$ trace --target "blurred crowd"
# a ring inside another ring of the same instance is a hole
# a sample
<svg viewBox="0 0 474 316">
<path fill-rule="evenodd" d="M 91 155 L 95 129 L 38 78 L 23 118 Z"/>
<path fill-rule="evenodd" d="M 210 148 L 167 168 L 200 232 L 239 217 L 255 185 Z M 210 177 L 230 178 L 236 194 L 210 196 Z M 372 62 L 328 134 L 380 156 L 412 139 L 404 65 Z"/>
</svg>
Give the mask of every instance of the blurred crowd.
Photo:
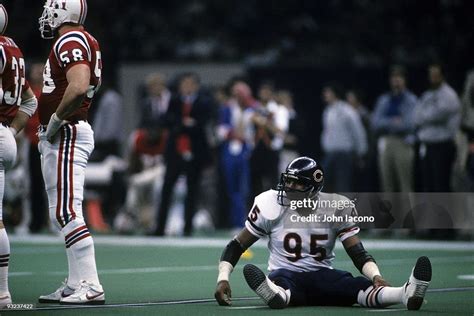
<svg viewBox="0 0 474 316">
<path fill-rule="evenodd" d="M 153 61 L 157 59 L 169 61 L 234 61 L 268 65 L 277 62 L 327 65 L 334 66 L 344 64 L 363 66 L 379 66 L 394 62 L 417 65 L 431 59 L 450 60 L 454 69 L 470 63 L 473 46 L 472 35 L 473 23 L 471 2 L 463 0 L 376 1 L 356 0 L 313 1 L 303 0 L 295 1 L 275 0 L 270 3 L 254 0 L 248 0 L 243 3 L 235 1 L 193 0 L 174 2 L 146 1 L 102 0 L 89 2 L 87 27 L 92 30 L 101 44 L 105 60 L 110 68 L 129 61 Z M 48 53 L 37 34 L 37 28 L 32 21 L 36 21 L 41 12 L 42 1 L 34 5 L 28 0 L 4 0 L 3 4 L 9 9 L 11 19 L 18 22 L 10 26 L 17 42 L 29 58 L 41 58 Z"/>
<path fill-rule="evenodd" d="M 97 101 L 92 107 L 90 120 L 95 134 L 95 147 L 86 176 L 85 213 L 92 229 L 105 232 L 140 233 L 161 236 L 169 234 L 191 235 L 196 228 L 207 230 L 218 228 L 238 229 L 242 227 L 255 195 L 276 186 L 281 172 L 290 160 L 306 152 L 298 143 L 310 121 L 298 114 L 298 106 L 291 91 L 275 85 L 269 78 L 252 87 L 244 78 L 234 78 L 218 87 L 205 87 L 196 73 L 184 73 L 175 78 L 167 78 L 161 73 L 150 73 L 143 83 L 143 96 L 138 102 L 139 121 L 131 135 L 124 135 L 122 128 L 124 103 L 119 91 L 112 85 L 103 86 Z M 387 92 L 382 92 L 373 105 L 363 104 L 364 92 L 349 88 L 344 90 L 338 82 L 328 82 L 317 91 L 325 105 L 322 114 L 322 132 L 314 138 L 321 145 L 322 157 L 315 157 L 325 169 L 325 192 L 436 192 L 473 191 L 474 184 L 474 71 L 468 74 L 461 98 L 446 80 L 441 64 L 432 64 L 426 70 L 430 88 L 418 96 L 409 90 L 407 69 L 398 65 L 392 66 L 387 76 Z M 16 168 L 8 174 L 5 200 L 6 224 L 23 231 L 40 232 L 47 229 L 47 203 L 40 173 L 35 130 L 39 122 L 33 117 L 21 140 L 21 154 Z M 41 87 L 41 65 L 31 65 L 30 84 L 37 92 Z"/>
</svg>

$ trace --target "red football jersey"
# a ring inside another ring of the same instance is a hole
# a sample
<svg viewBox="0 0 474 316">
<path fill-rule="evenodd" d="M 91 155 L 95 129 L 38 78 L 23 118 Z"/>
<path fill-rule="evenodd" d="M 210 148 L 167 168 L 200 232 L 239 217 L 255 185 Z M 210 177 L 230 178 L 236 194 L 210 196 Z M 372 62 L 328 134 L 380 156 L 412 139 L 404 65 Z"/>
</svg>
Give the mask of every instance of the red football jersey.
<svg viewBox="0 0 474 316">
<path fill-rule="evenodd" d="M 89 66 L 90 70 L 90 83 L 88 92 L 81 105 L 70 117 L 63 118 L 70 121 L 87 120 L 88 110 L 90 106 L 94 95 L 100 87 L 102 67 L 101 53 L 97 40 L 87 32 L 83 31 L 71 31 L 67 32 L 57 39 L 45 65 L 43 75 L 43 88 L 38 103 L 38 110 L 40 119 L 40 123 L 44 125 L 48 124 L 51 115 L 55 112 L 63 97 L 65 91 L 68 85 L 66 74 L 71 67 L 78 64 L 85 64 Z"/>
<path fill-rule="evenodd" d="M 21 96 L 23 91 L 29 88 L 28 82 L 25 78 L 25 61 L 22 52 L 11 38 L 4 36 L 0 36 L 0 64 L 1 86 L 3 90 L 3 97 L 0 106 L 0 122 L 3 123 L 10 124 L 16 114 L 21 103 Z"/>
</svg>

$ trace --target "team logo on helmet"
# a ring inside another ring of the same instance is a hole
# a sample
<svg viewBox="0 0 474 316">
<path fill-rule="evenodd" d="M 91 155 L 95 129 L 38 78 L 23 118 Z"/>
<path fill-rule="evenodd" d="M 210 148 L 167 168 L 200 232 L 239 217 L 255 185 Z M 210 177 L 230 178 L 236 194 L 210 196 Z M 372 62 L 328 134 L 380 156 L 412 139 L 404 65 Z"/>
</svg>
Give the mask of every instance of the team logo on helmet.
<svg viewBox="0 0 474 316">
<path fill-rule="evenodd" d="M 313 177 L 315 181 L 319 183 L 320 182 L 323 180 L 323 174 L 322 170 L 318 169 L 313 173 Z"/>
</svg>

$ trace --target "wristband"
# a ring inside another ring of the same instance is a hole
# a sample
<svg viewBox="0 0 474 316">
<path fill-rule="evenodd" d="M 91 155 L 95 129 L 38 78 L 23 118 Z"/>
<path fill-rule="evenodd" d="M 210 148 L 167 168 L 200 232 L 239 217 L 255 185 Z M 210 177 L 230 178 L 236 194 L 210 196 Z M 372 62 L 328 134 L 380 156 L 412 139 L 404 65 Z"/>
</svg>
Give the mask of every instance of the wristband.
<svg viewBox="0 0 474 316">
<path fill-rule="evenodd" d="M 375 276 L 381 276 L 381 274 L 376 263 L 372 262 L 373 261 L 369 261 L 365 263 L 362 269 L 362 274 L 372 281 Z"/>
<path fill-rule="evenodd" d="M 230 275 L 233 270 L 233 265 L 226 261 L 220 261 L 219 266 L 219 272 L 217 280 L 217 284 L 218 283 L 221 281 L 229 281 L 229 279 Z"/>
</svg>

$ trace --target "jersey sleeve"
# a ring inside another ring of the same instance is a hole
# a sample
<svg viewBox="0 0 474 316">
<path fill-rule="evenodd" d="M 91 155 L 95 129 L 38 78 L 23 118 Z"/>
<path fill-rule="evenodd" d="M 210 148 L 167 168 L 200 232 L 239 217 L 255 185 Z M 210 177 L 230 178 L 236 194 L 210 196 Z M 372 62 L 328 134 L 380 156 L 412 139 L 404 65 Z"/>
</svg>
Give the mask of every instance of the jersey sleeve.
<svg viewBox="0 0 474 316">
<path fill-rule="evenodd" d="M 337 224 L 336 229 L 336 233 L 338 237 L 341 242 L 352 236 L 356 235 L 360 230 L 360 228 L 353 222 L 348 221 L 344 221 Z M 355 206 L 353 207 L 347 207 L 337 212 L 338 214 L 337 215 L 343 216 L 345 219 L 346 215 L 348 216 L 357 216 L 357 212 Z"/>
<path fill-rule="evenodd" d="M 79 64 L 85 64 L 90 66 L 91 60 L 91 49 L 88 41 L 84 34 L 77 32 L 71 32 L 66 34 L 58 40 L 54 47 L 54 51 L 59 65 L 67 72 L 72 66 Z"/>
<path fill-rule="evenodd" d="M 265 218 L 260 210 L 260 208 L 255 201 L 254 204 L 249 214 L 245 223 L 245 226 L 250 233 L 255 236 L 259 238 L 269 235 L 270 231 L 271 231 L 270 226 L 270 221 Z"/>
</svg>

